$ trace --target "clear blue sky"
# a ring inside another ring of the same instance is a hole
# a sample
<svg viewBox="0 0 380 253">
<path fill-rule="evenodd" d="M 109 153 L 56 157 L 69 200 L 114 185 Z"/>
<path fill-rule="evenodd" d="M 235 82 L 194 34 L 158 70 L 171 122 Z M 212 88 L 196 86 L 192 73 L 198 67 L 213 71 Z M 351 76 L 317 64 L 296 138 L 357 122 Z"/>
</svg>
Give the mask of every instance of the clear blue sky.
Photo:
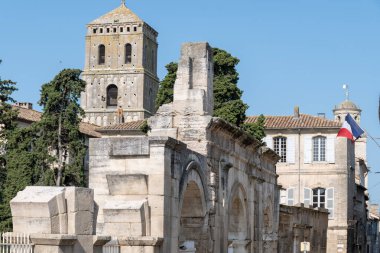
<svg viewBox="0 0 380 253">
<path fill-rule="evenodd" d="M 285 0 L 194 0 L 190 1 L 174 0 L 127 0 L 127 6 L 159 32 L 159 75 L 161 79 L 165 74 L 165 64 L 178 59 L 181 43 L 189 41 L 207 41 L 213 46 L 225 49 L 241 60 L 238 69 L 240 76 L 240 86 L 244 91 L 244 99 L 250 106 L 248 114 L 286 115 L 292 113 L 294 105 L 299 105 L 302 113 L 315 114 L 323 111 L 331 119 L 333 106 L 344 100 L 343 83 L 349 84 L 351 91 L 351 98 L 362 110 L 362 125 L 372 136 L 380 138 L 380 127 L 377 115 L 377 109 L 380 90 L 380 3 L 375 0 L 313 0 L 307 1 Z M 18 82 L 19 91 L 15 95 L 16 100 L 37 103 L 41 84 L 49 81 L 63 68 L 82 68 L 84 63 L 84 40 L 86 24 L 120 5 L 120 0 L 10 1 L 0 1 L 1 18 L 0 33 L 0 59 L 4 60 L 0 67 L 0 76 L 4 79 L 11 79 Z M 369 139 L 368 152 L 369 165 L 373 171 L 380 171 L 380 149 Z M 380 202 L 380 174 L 371 173 L 369 187 L 372 201 Z"/>
</svg>

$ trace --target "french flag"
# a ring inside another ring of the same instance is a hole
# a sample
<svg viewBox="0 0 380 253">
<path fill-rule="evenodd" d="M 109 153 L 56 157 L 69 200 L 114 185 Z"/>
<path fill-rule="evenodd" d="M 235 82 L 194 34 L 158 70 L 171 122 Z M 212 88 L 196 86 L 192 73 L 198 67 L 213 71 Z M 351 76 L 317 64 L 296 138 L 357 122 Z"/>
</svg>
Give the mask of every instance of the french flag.
<svg viewBox="0 0 380 253">
<path fill-rule="evenodd" d="M 339 131 L 337 135 L 337 137 L 344 137 L 352 140 L 353 141 L 357 140 L 364 132 L 359 126 L 349 113 L 348 113 L 345 118 L 345 122 L 344 122 L 342 127 Z"/>
</svg>

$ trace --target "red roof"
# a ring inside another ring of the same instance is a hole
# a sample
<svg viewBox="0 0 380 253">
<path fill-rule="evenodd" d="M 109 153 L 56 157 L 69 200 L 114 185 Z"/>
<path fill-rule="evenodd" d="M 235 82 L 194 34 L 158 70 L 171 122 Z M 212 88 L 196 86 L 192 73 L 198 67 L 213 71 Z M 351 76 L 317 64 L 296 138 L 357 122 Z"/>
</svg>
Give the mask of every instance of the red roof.
<svg viewBox="0 0 380 253">
<path fill-rule="evenodd" d="M 102 127 L 96 130 L 100 132 L 105 131 L 111 131 L 136 130 L 140 130 L 143 125 L 145 120 L 137 120 L 139 121 L 135 121 L 118 124 Z"/>
<path fill-rule="evenodd" d="M 12 106 L 18 110 L 19 114 L 18 115 L 18 119 L 22 121 L 25 121 L 29 123 L 37 122 L 41 120 L 41 117 L 42 113 L 34 110 L 16 106 Z M 94 125 L 89 123 L 81 122 L 79 128 L 80 128 L 80 132 L 91 137 L 102 137 L 99 133 L 94 130 L 100 126 Z"/>
<path fill-rule="evenodd" d="M 340 128 L 342 124 L 339 122 L 331 120 L 321 117 L 304 114 L 299 114 L 301 115 L 297 118 L 293 116 L 265 116 L 265 125 L 266 129 L 279 129 L 300 128 Z M 256 123 L 258 116 L 248 116 L 245 123 Z"/>
</svg>

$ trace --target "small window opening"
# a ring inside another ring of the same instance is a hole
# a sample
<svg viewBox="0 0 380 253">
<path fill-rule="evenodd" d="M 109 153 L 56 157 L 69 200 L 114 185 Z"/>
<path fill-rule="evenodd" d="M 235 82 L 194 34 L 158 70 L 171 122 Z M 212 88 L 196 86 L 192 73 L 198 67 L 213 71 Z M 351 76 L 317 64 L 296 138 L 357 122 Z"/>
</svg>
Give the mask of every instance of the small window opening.
<svg viewBox="0 0 380 253">
<path fill-rule="evenodd" d="M 110 31 L 109 27 L 108 29 L 107 27 L 107 33 L 111 32 Z"/>
<path fill-rule="evenodd" d="M 116 33 L 117 32 L 117 28 L 113 28 L 113 32 Z"/>
<path fill-rule="evenodd" d="M 137 32 L 137 27 L 134 27 L 134 32 Z"/>
<path fill-rule="evenodd" d="M 123 27 L 120 27 L 120 32 L 123 32 Z"/>
<path fill-rule="evenodd" d="M 131 43 L 130 45 L 129 43 L 125 45 L 125 62 L 126 64 L 130 64 L 132 61 L 132 48 Z"/>
<path fill-rule="evenodd" d="M 97 30 L 95 27 L 93 30 L 94 35 L 95 33 L 96 35 Z"/>
<path fill-rule="evenodd" d="M 127 32 L 130 32 L 130 27 L 127 27 Z"/>
<path fill-rule="evenodd" d="M 105 64 L 105 46 L 103 45 L 99 45 L 98 50 L 98 64 L 101 65 Z"/>
<path fill-rule="evenodd" d="M 107 106 L 117 106 L 118 89 L 116 85 L 112 84 L 107 87 Z"/>
<path fill-rule="evenodd" d="M 103 28 L 100 28 L 100 33 L 103 33 Z"/>
</svg>

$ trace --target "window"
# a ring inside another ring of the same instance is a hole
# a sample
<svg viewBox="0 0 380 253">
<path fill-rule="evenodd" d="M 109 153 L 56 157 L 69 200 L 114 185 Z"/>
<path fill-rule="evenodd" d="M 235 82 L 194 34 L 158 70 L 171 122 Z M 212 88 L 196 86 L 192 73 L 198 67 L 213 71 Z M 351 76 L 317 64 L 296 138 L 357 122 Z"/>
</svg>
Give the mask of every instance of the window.
<svg viewBox="0 0 380 253">
<path fill-rule="evenodd" d="M 123 27 L 120 27 L 120 31 L 122 34 L 123 30 Z"/>
<path fill-rule="evenodd" d="M 107 106 L 117 106 L 118 90 L 117 86 L 113 84 L 112 84 L 107 87 Z"/>
<path fill-rule="evenodd" d="M 95 27 L 93 30 L 94 35 L 95 33 L 96 35 L 97 30 Z"/>
<path fill-rule="evenodd" d="M 110 28 L 107 28 L 107 33 L 111 32 L 110 31 Z"/>
<path fill-rule="evenodd" d="M 137 33 L 137 27 L 133 27 L 135 33 L 136 31 Z"/>
<path fill-rule="evenodd" d="M 328 209 L 329 213 L 329 219 L 332 219 L 334 216 L 334 188 L 326 188 L 328 189 L 320 188 L 316 188 L 312 190 L 313 194 L 313 207 L 319 207 Z M 308 188 L 305 188 L 305 192 L 306 192 Z M 305 203 L 307 202 L 305 196 Z"/>
<path fill-rule="evenodd" d="M 273 139 L 274 143 L 274 151 L 281 157 L 280 162 L 286 162 L 286 137 L 276 137 Z"/>
<path fill-rule="evenodd" d="M 105 46 L 103 45 L 99 45 L 98 50 L 98 64 L 101 65 L 105 64 Z"/>
<path fill-rule="evenodd" d="M 313 190 L 313 208 L 319 207 L 324 208 L 325 208 L 325 194 L 326 190 L 323 188 L 316 188 L 314 189 Z"/>
<path fill-rule="evenodd" d="M 132 48 L 131 43 L 130 45 L 129 43 L 125 45 L 125 62 L 126 64 L 130 64 L 132 61 Z"/>
<path fill-rule="evenodd" d="M 318 161 L 318 162 L 322 161 L 326 161 L 326 138 L 322 136 L 318 136 L 313 138 L 313 161 Z"/>
<path fill-rule="evenodd" d="M 127 27 L 127 32 L 130 32 L 130 27 Z"/>
<path fill-rule="evenodd" d="M 103 33 L 103 28 L 100 28 L 100 33 Z"/>
</svg>

